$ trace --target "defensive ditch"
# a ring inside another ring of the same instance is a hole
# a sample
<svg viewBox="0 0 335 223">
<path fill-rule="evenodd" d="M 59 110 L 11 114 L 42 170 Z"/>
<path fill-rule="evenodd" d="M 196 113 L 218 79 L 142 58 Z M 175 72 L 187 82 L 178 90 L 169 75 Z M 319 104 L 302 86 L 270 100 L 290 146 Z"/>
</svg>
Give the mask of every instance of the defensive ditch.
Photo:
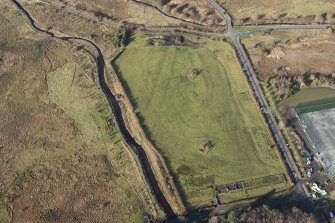
<svg viewBox="0 0 335 223">
<path fill-rule="evenodd" d="M 105 77 L 105 64 L 103 55 L 100 49 L 96 44 L 89 40 L 82 38 L 78 37 L 64 36 L 57 36 L 52 32 L 44 30 L 37 26 L 34 20 L 29 13 L 17 0 L 11 0 L 21 12 L 26 16 L 29 21 L 31 26 L 37 31 L 48 35 L 59 40 L 70 42 L 71 41 L 75 41 L 88 46 L 93 47 L 97 54 L 95 60 L 97 65 L 98 77 L 98 82 L 108 101 L 115 115 L 115 118 L 120 130 L 120 131 L 127 142 L 135 151 L 138 155 L 143 166 L 145 174 L 154 193 L 159 203 L 168 217 L 174 217 L 175 215 L 171 207 L 160 188 L 157 181 L 150 164 L 147 156 L 142 146 L 138 144 L 129 132 L 125 124 L 122 114 L 121 109 L 115 97 L 109 88 L 106 82 Z"/>
</svg>

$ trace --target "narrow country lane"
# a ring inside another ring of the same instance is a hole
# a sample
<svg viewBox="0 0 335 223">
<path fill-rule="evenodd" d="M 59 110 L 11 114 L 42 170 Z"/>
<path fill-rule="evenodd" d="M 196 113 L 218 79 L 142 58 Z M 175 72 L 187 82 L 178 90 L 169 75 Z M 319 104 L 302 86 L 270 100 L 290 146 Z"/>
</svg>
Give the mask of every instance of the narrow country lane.
<svg viewBox="0 0 335 223">
<path fill-rule="evenodd" d="M 220 39 L 233 36 L 238 36 L 249 35 L 254 33 L 261 32 L 276 30 L 299 30 L 320 29 L 324 29 L 330 26 L 328 25 L 319 24 L 313 25 L 286 25 L 276 24 L 272 25 L 260 26 L 254 29 L 245 31 L 234 32 L 231 18 L 224 8 L 223 8 L 214 0 L 207 1 L 224 17 L 226 23 L 227 29 L 227 33 L 222 34 L 222 33 L 205 32 L 178 27 L 152 27 L 137 25 L 131 25 L 137 28 L 141 31 L 146 32 L 173 32 L 183 34 L 187 34 L 200 37 L 212 39 Z M 66 5 L 57 1 L 47 0 L 37 0 L 50 5 L 58 9 L 62 9 L 72 14 L 85 18 L 89 20 L 107 25 L 112 27 L 117 28 L 121 26 L 128 26 L 121 22 L 115 21 L 110 19 L 103 21 L 94 16 L 93 16 L 86 12 L 78 10 L 68 5 Z"/>
<path fill-rule="evenodd" d="M 295 184 L 297 197 L 306 205 L 306 209 L 312 212 L 314 209 L 312 202 L 309 198 L 308 193 L 303 183 L 299 172 L 295 162 L 277 125 L 273 117 L 269 111 L 269 107 L 260 86 L 251 62 L 248 57 L 246 52 L 240 41 L 240 36 L 246 34 L 250 34 L 254 32 L 264 31 L 269 30 L 277 30 L 314 29 L 323 29 L 327 27 L 323 25 L 300 25 L 278 26 L 271 26 L 266 28 L 243 32 L 234 32 L 232 21 L 231 17 L 226 10 L 222 7 L 214 0 L 208 0 L 211 6 L 216 10 L 223 16 L 226 21 L 227 29 L 227 36 L 231 39 L 237 55 L 238 59 L 239 59 L 244 72 L 246 75 L 257 102 L 262 112 L 264 117 L 267 122 L 274 139 L 276 142 L 280 151 L 283 160 L 292 179 Z"/>
<path fill-rule="evenodd" d="M 248 35 L 259 32 L 263 32 L 277 30 L 320 30 L 325 29 L 330 26 L 328 25 L 321 24 L 313 25 L 283 25 L 277 24 L 279 25 L 272 25 L 264 27 L 257 28 L 252 30 L 237 32 L 234 33 L 234 35 L 239 36 Z"/>
</svg>

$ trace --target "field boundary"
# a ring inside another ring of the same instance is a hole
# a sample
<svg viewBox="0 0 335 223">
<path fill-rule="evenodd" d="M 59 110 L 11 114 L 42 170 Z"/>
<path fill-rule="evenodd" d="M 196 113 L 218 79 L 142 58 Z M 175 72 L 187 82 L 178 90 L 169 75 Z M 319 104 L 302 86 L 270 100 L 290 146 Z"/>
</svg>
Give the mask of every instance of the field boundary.
<svg viewBox="0 0 335 223">
<path fill-rule="evenodd" d="M 213 187 L 214 195 L 214 201 L 216 205 L 221 206 L 219 205 L 224 205 L 228 203 L 233 203 L 251 200 L 264 196 L 266 196 L 264 194 L 241 198 L 227 202 L 222 202 L 220 198 L 221 195 L 233 193 L 238 192 L 243 192 L 247 194 L 247 191 L 250 190 L 271 186 L 282 184 L 286 184 L 286 186 L 289 182 L 289 181 L 284 173 L 279 174 L 271 175 L 253 179 L 243 181 L 239 181 L 218 186 Z M 279 190 L 273 189 L 273 192 L 269 192 L 275 194 L 280 193 L 287 190 L 283 189 Z M 272 181 L 275 180 L 275 182 Z"/>
<path fill-rule="evenodd" d="M 119 73 L 115 66 L 115 62 L 127 48 L 123 48 L 108 64 L 112 72 L 110 75 L 111 79 L 107 77 L 107 83 L 108 85 L 115 95 L 119 95 L 118 100 L 124 121 L 127 129 L 133 137 L 136 142 L 140 144 L 147 155 L 148 160 L 151 165 L 151 168 L 157 180 L 159 186 L 168 202 L 173 210 L 174 213 L 178 215 L 186 213 L 186 209 L 176 186 L 163 157 L 147 137 L 134 110 L 133 106 L 127 93 L 119 77 Z"/>
<path fill-rule="evenodd" d="M 329 98 L 331 99 L 327 99 L 309 102 L 298 105 L 292 109 L 295 114 L 295 115 L 298 120 L 302 130 L 303 130 L 303 136 L 304 134 L 306 138 L 308 142 L 308 143 L 311 147 L 311 148 L 314 152 L 318 152 L 313 141 L 308 134 L 305 129 L 306 129 L 301 119 L 301 115 L 303 114 L 325 110 L 335 108 L 335 98 Z M 305 108 L 308 111 L 304 111 Z M 300 111 L 304 110 L 303 111 L 303 112 Z"/>
<path fill-rule="evenodd" d="M 308 106 L 306 107 L 302 106 L 301 105 L 302 109 L 306 109 L 308 111 L 299 112 L 302 111 L 298 109 L 298 112 L 295 107 L 293 110 L 297 119 L 298 119 L 298 123 L 297 126 L 301 129 L 301 133 L 302 137 L 306 139 L 306 147 L 315 154 L 315 156 L 319 158 L 324 168 L 329 175 L 334 175 L 334 170 L 331 170 L 331 165 L 332 161 L 328 156 L 327 151 L 323 156 L 324 149 L 318 142 L 320 141 L 318 137 L 314 134 L 313 129 L 318 129 L 318 126 L 314 126 L 310 124 L 314 121 L 307 118 L 303 118 L 302 115 L 307 115 L 305 114 L 316 112 L 316 113 L 328 110 L 332 110 L 335 109 L 335 101 L 333 98 L 332 102 L 324 103 L 317 105 L 312 105 L 314 103 L 308 103 L 312 106 Z M 329 145 L 330 144 L 327 145 L 326 152 Z"/>
<path fill-rule="evenodd" d="M 294 108 L 294 110 L 296 113 L 297 114 L 304 114 L 323 110 L 335 108 L 335 98 L 328 98 L 330 99 L 326 99 L 309 102 L 298 105 Z"/>
<path fill-rule="evenodd" d="M 241 190 L 258 188 L 266 186 L 269 186 L 282 183 L 286 183 L 287 179 L 284 173 L 280 174 L 279 174 L 262 177 L 243 181 L 234 182 L 219 186 L 216 186 L 217 191 L 218 195 L 228 193 L 231 191 Z M 272 180 L 278 180 L 274 182 L 269 182 Z M 227 192 L 220 192 L 220 190 L 224 190 Z M 260 183 L 258 187 L 257 183 Z M 256 184 L 253 184 L 254 181 Z M 274 178 L 279 177 L 276 179 Z M 233 189 L 228 189 L 231 188 Z"/>
</svg>

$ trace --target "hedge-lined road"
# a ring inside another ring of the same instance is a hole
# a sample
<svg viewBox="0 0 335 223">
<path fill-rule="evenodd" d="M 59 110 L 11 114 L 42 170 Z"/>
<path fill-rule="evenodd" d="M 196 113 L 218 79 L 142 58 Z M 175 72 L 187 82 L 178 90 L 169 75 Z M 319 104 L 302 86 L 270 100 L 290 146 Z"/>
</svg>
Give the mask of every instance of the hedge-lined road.
<svg viewBox="0 0 335 223">
<path fill-rule="evenodd" d="M 231 39 L 236 51 L 237 56 L 239 60 L 248 79 L 250 85 L 254 93 L 255 97 L 274 138 L 278 146 L 284 162 L 292 179 L 295 184 L 296 188 L 296 194 L 299 200 L 303 201 L 309 211 L 313 211 L 314 208 L 302 181 L 300 174 L 295 162 L 277 125 L 277 124 L 269 111 L 269 107 L 259 84 L 251 63 L 249 59 L 245 50 L 240 41 L 240 36 L 242 35 L 251 34 L 256 32 L 272 30 L 286 30 L 309 29 L 324 29 L 328 26 L 324 25 L 287 25 L 271 26 L 264 28 L 257 29 L 243 32 L 234 32 L 233 25 L 230 16 L 225 9 L 220 6 L 216 1 L 212 0 L 208 0 L 212 7 L 220 13 L 224 18 L 226 22 L 227 27 L 227 31 L 226 35 Z"/>
</svg>

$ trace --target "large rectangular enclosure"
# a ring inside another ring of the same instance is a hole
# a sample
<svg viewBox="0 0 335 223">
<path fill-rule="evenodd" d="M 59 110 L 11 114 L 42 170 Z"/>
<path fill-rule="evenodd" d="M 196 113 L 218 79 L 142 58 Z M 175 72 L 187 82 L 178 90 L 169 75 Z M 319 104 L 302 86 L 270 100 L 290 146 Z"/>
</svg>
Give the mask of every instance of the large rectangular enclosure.
<svg viewBox="0 0 335 223">
<path fill-rule="evenodd" d="M 237 59 L 233 49 L 228 43 L 213 41 L 200 43 L 189 46 L 149 46 L 145 38 L 137 37 L 117 60 L 114 65 L 118 71 L 118 75 L 124 86 L 145 131 L 147 135 L 164 157 L 173 176 L 179 190 L 187 204 L 192 205 L 213 201 L 213 186 L 222 185 L 228 183 L 253 179 L 284 173 L 285 171 L 278 155 L 277 148 L 265 123 Z M 278 188 L 277 184 L 273 186 L 254 189 L 248 193 L 256 196 L 267 193 Z M 246 196 L 244 192 L 239 198 Z"/>
<path fill-rule="evenodd" d="M 331 176 L 335 176 L 335 108 L 331 108 L 329 109 L 309 112 L 305 113 L 301 113 L 299 116 L 304 130 L 310 143 L 315 151 L 320 153 L 319 156 L 323 163 L 325 169 Z"/>
</svg>

